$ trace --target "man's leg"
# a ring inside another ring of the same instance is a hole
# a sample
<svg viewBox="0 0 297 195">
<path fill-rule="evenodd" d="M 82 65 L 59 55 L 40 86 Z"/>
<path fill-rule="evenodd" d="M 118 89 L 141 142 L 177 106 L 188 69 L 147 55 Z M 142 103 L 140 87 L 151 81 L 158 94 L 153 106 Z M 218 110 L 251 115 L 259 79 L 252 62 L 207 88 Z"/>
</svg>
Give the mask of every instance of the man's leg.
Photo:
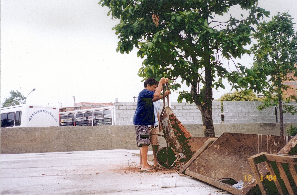
<svg viewBox="0 0 297 195">
<path fill-rule="evenodd" d="M 141 170 L 151 169 L 149 168 L 151 168 L 148 163 L 147 161 L 148 145 L 142 145 L 141 150 L 140 148 L 141 152 L 142 167 Z"/>
<path fill-rule="evenodd" d="M 149 130 L 148 126 L 139 125 L 135 125 L 136 132 L 136 136 L 137 146 L 140 147 L 140 165 L 142 170 L 146 170 L 151 168 L 148 163 L 147 160 L 148 146 L 150 145 Z"/>
<path fill-rule="evenodd" d="M 155 128 L 153 128 L 150 135 L 152 136 L 150 136 L 151 138 L 151 143 L 153 152 L 154 160 L 154 166 L 156 167 L 158 164 L 157 158 L 157 154 L 159 147 L 159 143 L 158 138 L 159 128 L 157 127 Z"/>
<path fill-rule="evenodd" d="M 157 158 L 157 154 L 159 147 L 159 145 L 152 145 L 154 160 L 154 166 L 157 167 L 158 163 Z"/>
<path fill-rule="evenodd" d="M 140 168 L 142 168 L 142 151 L 141 153 L 142 150 L 140 146 Z"/>
</svg>

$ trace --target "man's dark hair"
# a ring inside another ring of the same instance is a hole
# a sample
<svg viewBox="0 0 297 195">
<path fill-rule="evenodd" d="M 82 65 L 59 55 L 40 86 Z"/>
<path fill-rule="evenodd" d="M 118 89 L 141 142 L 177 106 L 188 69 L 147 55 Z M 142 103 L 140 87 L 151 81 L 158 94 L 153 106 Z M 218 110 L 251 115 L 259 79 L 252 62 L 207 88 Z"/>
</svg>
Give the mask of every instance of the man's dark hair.
<svg viewBox="0 0 297 195">
<path fill-rule="evenodd" d="M 158 85 L 158 81 L 153 78 L 150 78 L 146 79 L 144 83 L 144 87 L 147 87 L 147 84 L 151 85 L 150 86 L 154 85 Z"/>
</svg>

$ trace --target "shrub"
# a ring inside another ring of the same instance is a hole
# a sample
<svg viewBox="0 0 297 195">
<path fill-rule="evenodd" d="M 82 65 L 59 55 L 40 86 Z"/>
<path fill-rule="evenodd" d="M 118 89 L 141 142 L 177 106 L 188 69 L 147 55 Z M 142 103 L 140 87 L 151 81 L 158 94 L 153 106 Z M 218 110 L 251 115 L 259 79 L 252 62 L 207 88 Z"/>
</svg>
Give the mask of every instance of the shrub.
<svg viewBox="0 0 297 195">
<path fill-rule="evenodd" d="M 295 136 L 297 133 L 297 127 L 293 127 L 292 125 L 292 123 L 288 129 L 287 127 L 287 132 L 289 136 Z"/>
</svg>

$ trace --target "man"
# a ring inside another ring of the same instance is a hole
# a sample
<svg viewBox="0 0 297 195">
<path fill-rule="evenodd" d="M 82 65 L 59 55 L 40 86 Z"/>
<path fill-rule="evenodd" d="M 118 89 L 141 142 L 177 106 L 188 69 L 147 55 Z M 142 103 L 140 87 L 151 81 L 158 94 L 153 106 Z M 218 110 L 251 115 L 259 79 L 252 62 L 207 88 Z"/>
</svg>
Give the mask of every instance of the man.
<svg viewBox="0 0 297 195">
<path fill-rule="evenodd" d="M 162 78 L 159 83 L 153 78 L 148 78 L 144 83 L 145 88 L 140 92 L 138 97 L 137 106 L 133 120 L 134 126 L 135 124 L 136 136 L 137 146 L 140 147 L 140 161 L 141 171 L 150 171 L 151 168 L 147 161 L 147 157 L 148 147 L 150 144 L 149 125 L 154 125 L 155 121 L 154 113 L 153 98 L 160 98 L 161 91 L 163 88 L 163 84 L 166 84 L 168 81 L 168 79 Z M 170 91 L 169 90 L 164 93 L 169 95 Z"/>
</svg>

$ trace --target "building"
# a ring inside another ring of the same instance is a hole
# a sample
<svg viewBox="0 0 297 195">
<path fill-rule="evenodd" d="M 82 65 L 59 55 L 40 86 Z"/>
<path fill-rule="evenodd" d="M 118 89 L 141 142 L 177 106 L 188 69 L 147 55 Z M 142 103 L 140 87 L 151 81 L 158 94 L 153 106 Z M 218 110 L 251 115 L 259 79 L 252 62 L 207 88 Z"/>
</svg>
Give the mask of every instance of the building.
<svg viewBox="0 0 297 195">
<path fill-rule="evenodd" d="M 60 107 L 59 110 L 59 112 L 65 112 L 77 110 L 80 110 L 80 107 Z"/>
<path fill-rule="evenodd" d="M 285 96 L 286 97 L 294 95 L 297 99 L 297 77 L 294 77 L 294 75 L 297 70 L 297 64 L 295 64 L 296 69 L 295 72 L 291 73 L 290 73 L 287 75 L 289 79 L 288 81 L 283 82 L 283 84 L 291 86 L 285 91 L 287 92 L 284 92 Z"/>
<path fill-rule="evenodd" d="M 97 103 L 85 102 L 81 102 L 79 103 L 75 103 L 75 107 L 80 107 L 81 110 L 85 109 L 98 108 L 103 107 L 112 106 L 115 104 L 111 102 L 109 103 Z"/>
<path fill-rule="evenodd" d="M 75 103 L 74 107 L 63 107 L 59 108 L 59 112 L 66 112 L 70 111 L 81 110 L 95 108 L 105 107 L 109 106 L 113 106 L 115 104 L 113 103 L 99 103 L 85 102 L 81 102 L 79 103 Z"/>
</svg>

